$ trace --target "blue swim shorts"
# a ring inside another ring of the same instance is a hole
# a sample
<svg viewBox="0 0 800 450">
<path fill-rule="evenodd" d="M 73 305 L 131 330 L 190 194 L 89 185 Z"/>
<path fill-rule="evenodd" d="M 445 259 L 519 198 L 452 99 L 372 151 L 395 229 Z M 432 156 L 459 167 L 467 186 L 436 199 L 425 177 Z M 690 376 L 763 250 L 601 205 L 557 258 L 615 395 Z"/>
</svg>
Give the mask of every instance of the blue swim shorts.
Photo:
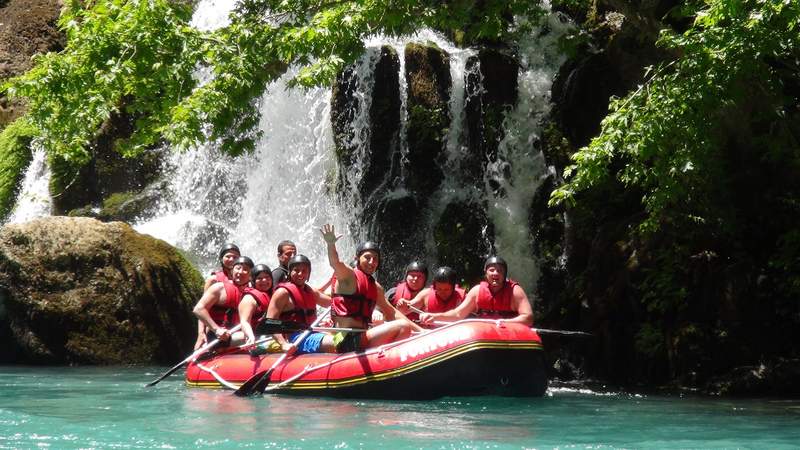
<svg viewBox="0 0 800 450">
<path fill-rule="evenodd" d="M 316 353 L 320 353 L 323 338 L 328 335 L 320 332 L 311 332 L 300 345 L 296 353 L 297 354 Z M 290 335 L 290 342 L 295 342 L 303 332 L 298 332 Z"/>
</svg>

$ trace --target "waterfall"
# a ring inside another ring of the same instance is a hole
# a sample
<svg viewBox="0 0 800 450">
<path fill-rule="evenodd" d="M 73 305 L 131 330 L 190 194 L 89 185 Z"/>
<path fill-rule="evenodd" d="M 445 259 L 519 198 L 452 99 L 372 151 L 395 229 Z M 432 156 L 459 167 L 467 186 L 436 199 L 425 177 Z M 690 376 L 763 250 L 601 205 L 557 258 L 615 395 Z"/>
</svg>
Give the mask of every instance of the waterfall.
<svg viewBox="0 0 800 450">
<path fill-rule="evenodd" d="M 163 239 L 187 251 L 204 273 L 217 265 L 216 257 L 218 249 L 224 242 L 234 242 L 257 263 L 265 263 L 272 267 L 277 265 L 277 243 L 287 238 L 297 243 L 299 253 L 307 255 L 313 262 L 312 284 L 319 285 L 330 276 L 325 247 L 318 229 L 325 223 L 331 222 L 341 231 L 347 230 L 339 204 L 331 193 L 336 172 L 330 124 L 330 91 L 322 88 L 306 90 L 288 89 L 286 84 L 293 74 L 292 70 L 271 85 L 260 100 L 261 116 L 259 127 L 264 134 L 253 153 L 235 158 L 222 155 L 213 144 L 205 144 L 186 153 L 173 152 L 164 172 L 168 184 L 152 218 L 134 225 L 137 230 Z M 224 25 L 234 1 L 206 1 L 199 4 L 192 23 L 209 30 Z M 347 235 L 338 246 L 342 256 L 353 251 L 353 239 Z M 201 83 L 208 73 L 197 73 Z"/>
<path fill-rule="evenodd" d="M 299 252 L 308 255 L 315 263 L 312 280 L 319 285 L 330 273 L 318 227 L 332 221 L 342 233 L 353 229 L 356 235 L 341 240 L 339 248 L 342 259 L 352 254 L 355 242 L 370 237 L 360 220 L 365 199 L 361 199 L 357 186 L 370 160 L 369 114 L 374 70 L 383 44 L 393 46 L 399 55 L 401 116 L 398 150 L 402 159 L 408 150 L 405 138 L 406 100 L 404 49 L 409 42 L 433 42 L 449 55 L 452 83 L 449 105 L 451 121 L 445 142 L 445 176 L 424 213 L 426 227 L 430 230 L 453 200 L 467 200 L 490 205 L 488 213 L 495 230 L 494 248 L 510 262 L 511 274 L 527 288 L 534 290 L 538 267 L 532 255 L 528 221 L 530 202 L 548 170 L 536 145 L 541 129 L 540 123 L 550 109 L 549 89 L 563 58 L 555 45 L 567 26 L 552 14 L 542 28 L 520 43 L 519 101 L 504 119 L 504 135 L 496 161 L 488 165 L 484 181 L 465 179 L 461 170 L 469 150 L 465 142 L 466 62 L 477 51 L 458 48 L 438 33 L 426 30 L 407 37 L 373 37 L 366 41 L 367 52 L 356 62 L 352 75 L 356 79 L 349 146 L 354 149 L 354 164 L 338 175 L 330 121 L 330 90 L 320 88 L 303 91 L 285 89 L 293 70 L 269 86 L 260 101 L 262 115 L 260 128 L 264 135 L 253 154 L 233 158 L 221 155 L 211 143 L 182 154 L 173 154 L 165 172 L 170 181 L 154 218 L 135 225 L 138 230 L 160 237 L 198 257 L 196 261 L 205 272 L 216 264 L 216 249 L 225 241 L 235 242 L 258 263 L 276 264 L 276 244 L 285 238 L 297 242 Z M 194 17 L 195 25 L 210 28 L 223 25 L 232 2 L 201 2 Z M 384 183 L 380 196 L 404 196 L 404 185 Z M 435 243 L 430 232 L 425 232 L 427 253 L 435 255 Z M 336 179 L 343 180 L 336 193 Z"/>
<path fill-rule="evenodd" d="M 546 16 L 543 24 L 519 42 L 519 54 L 521 69 L 518 78 L 519 102 L 505 118 L 503 126 L 505 135 L 499 146 L 498 161 L 489 165 L 486 180 L 486 191 L 489 202 L 489 214 L 495 227 L 495 248 L 509 263 L 511 276 L 530 291 L 534 290 L 539 275 L 537 262 L 533 256 L 528 220 L 532 200 L 547 175 L 553 173 L 556 169 L 547 166 L 542 153 L 538 148 L 543 119 L 549 114 L 551 107 L 550 95 L 552 83 L 559 69 L 566 59 L 558 44 L 561 37 L 567 33 L 572 24 L 558 14 L 554 13 Z M 502 189 L 494 190 L 490 188 L 490 180 L 498 184 Z M 501 197 L 494 192 L 504 192 Z"/>
<path fill-rule="evenodd" d="M 487 230 L 475 239 L 492 240 L 494 248 L 510 262 L 512 276 L 533 291 L 538 274 L 536 261 L 532 254 L 528 217 L 532 198 L 549 171 L 538 148 L 542 120 L 550 112 L 550 86 L 564 58 L 556 44 L 569 26 L 552 13 L 540 28 L 519 43 L 518 103 L 505 116 L 497 160 L 488 163 L 483 180 L 469 179 L 462 170 L 469 161 L 465 106 L 469 95 L 480 95 L 481 86 L 468 92 L 466 84 L 468 60 L 478 53 L 475 49 L 457 47 L 441 35 L 428 29 L 406 37 L 372 37 L 365 42 L 367 50 L 353 68 L 355 106 L 350 125 L 355 164 L 342 170 L 336 162 L 331 122 L 331 91 L 325 88 L 302 90 L 286 88 L 295 68 L 268 86 L 260 100 L 261 110 L 260 131 L 264 134 L 253 153 L 235 158 L 221 154 L 212 142 L 184 152 L 170 152 L 163 170 L 163 195 L 147 219 L 134 224 L 135 229 L 163 239 L 184 250 L 204 273 L 217 266 L 217 249 L 225 242 L 234 242 L 257 263 L 276 264 L 276 243 L 289 238 L 313 261 L 312 284 L 321 284 L 330 274 L 324 245 L 317 229 L 324 223 L 333 223 L 344 236 L 338 246 L 342 259 L 349 257 L 360 239 L 381 237 L 368 235 L 362 206 L 371 199 L 361 199 L 357 186 L 370 162 L 370 109 L 375 67 L 383 45 L 393 46 L 399 57 L 400 122 L 396 149 L 399 162 L 409 153 L 406 137 L 407 104 L 408 98 L 405 73 L 405 46 L 412 42 L 432 42 L 449 55 L 452 84 L 448 103 L 450 122 L 444 142 L 442 161 L 444 178 L 421 213 L 420 234 L 431 265 L 438 264 L 432 230 L 451 203 L 486 204 L 494 235 Z M 47 188 L 49 178 L 43 150 L 36 150 L 11 222 L 49 214 L 51 204 Z M 191 25 L 206 31 L 227 25 L 236 0 L 202 0 L 198 5 Z M 404 184 L 387 178 L 376 193 L 387 198 L 407 196 Z M 209 70 L 198 70 L 195 75 L 201 84 L 210 78 Z M 479 79 L 480 65 L 472 65 L 473 77 Z"/>
<path fill-rule="evenodd" d="M 6 222 L 11 223 L 22 223 L 40 217 L 50 215 L 52 206 L 52 200 L 49 193 L 50 171 L 47 161 L 46 153 L 43 147 L 35 141 L 32 145 L 33 149 L 31 162 L 25 173 L 15 205 Z"/>
</svg>

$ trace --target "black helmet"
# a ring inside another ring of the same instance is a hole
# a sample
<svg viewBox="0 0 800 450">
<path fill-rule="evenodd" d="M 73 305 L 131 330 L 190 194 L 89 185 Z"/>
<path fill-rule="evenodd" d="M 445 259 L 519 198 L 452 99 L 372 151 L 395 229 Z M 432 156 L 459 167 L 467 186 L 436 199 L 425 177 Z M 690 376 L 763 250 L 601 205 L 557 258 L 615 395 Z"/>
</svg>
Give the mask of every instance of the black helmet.
<svg viewBox="0 0 800 450">
<path fill-rule="evenodd" d="M 263 264 L 256 264 L 251 271 L 251 277 L 254 281 L 255 280 L 259 274 L 266 272 L 271 274 L 271 270 L 267 265 Z"/>
<path fill-rule="evenodd" d="M 379 245 L 375 241 L 367 241 L 361 242 L 356 249 L 356 262 L 355 266 L 358 267 L 358 260 L 363 253 L 367 251 L 374 251 L 378 256 L 378 265 L 376 266 L 376 270 L 380 266 L 381 258 L 381 253 Z"/>
<path fill-rule="evenodd" d="M 434 274 L 433 281 L 436 282 L 443 282 L 448 283 L 455 286 L 457 279 L 457 274 L 455 270 L 450 267 L 446 266 L 442 266 L 437 268 Z"/>
<path fill-rule="evenodd" d="M 311 262 L 307 256 L 301 254 L 297 254 L 290 259 L 287 264 L 287 268 L 291 271 L 292 267 L 299 264 L 307 264 L 309 267 L 309 272 L 311 268 Z"/>
<path fill-rule="evenodd" d="M 252 270 L 254 266 L 252 259 L 246 256 L 241 256 L 234 261 L 234 265 L 245 265 L 249 267 Z"/>
<path fill-rule="evenodd" d="M 416 272 L 422 272 L 427 279 L 427 274 L 428 268 L 425 262 L 420 261 L 416 260 L 418 261 L 413 261 L 406 266 L 405 273 L 407 274 L 410 272 L 418 271 Z"/>
<path fill-rule="evenodd" d="M 489 266 L 493 264 L 499 265 L 503 267 L 504 274 L 504 278 L 506 278 L 508 274 L 508 266 L 506 261 L 502 258 L 498 256 L 491 256 L 486 259 L 483 267 L 484 273 Z"/>
<path fill-rule="evenodd" d="M 363 252 L 369 251 L 373 251 L 377 253 L 380 258 L 380 254 L 381 256 L 380 248 L 378 244 L 372 241 L 364 241 L 357 247 L 356 252 L 356 257 L 360 257 Z"/>
<path fill-rule="evenodd" d="M 221 248 L 219 252 L 219 260 L 221 261 L 224 255 L 228 252 L 232 250 L 235 250 L 237 254 L 241 254 L 240 250 L 238 246 L 232 243 L 225 243 Z"/>
</svg>

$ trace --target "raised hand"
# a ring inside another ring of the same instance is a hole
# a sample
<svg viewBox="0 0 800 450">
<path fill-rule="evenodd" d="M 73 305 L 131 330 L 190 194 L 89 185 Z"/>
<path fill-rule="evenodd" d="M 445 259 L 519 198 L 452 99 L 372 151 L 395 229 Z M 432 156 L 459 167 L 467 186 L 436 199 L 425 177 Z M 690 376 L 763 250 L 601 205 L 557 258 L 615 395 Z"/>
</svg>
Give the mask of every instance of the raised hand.
<svg viewBox="0 0 800 450">
<path fill-rule="evenodd" d="M 331 224 L 325 224 L 320 230 L 322 236 L 326 243 L 331 244 L 335 244 L 336 241 L 342 237 L 342 235 L 337 236 L 335 232 L 335 227 Z"/>
</svg>

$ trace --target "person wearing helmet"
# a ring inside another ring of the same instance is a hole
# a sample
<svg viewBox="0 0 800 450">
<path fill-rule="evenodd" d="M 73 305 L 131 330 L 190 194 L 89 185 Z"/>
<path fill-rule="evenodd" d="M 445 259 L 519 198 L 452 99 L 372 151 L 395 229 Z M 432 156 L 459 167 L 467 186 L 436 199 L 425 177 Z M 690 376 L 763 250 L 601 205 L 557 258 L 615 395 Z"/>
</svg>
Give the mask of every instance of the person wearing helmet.
<svg viewBox="0 0 800 450">
<path fill-rule="evenodd" d="M 224 342 L 229 342 L 231 335 L 228 328 L 239 323 L 238 308 L 250 280 L 251 272 L 254 266 L 252 259 L 242 256 L 235 260 L 231 272 L 230 282 L 216 282 L 207 289 L 193 309 L 195 316 L 204 324 L 207 336 L 206 341 L 215 337 Z"/>
<path fill-rule="evenodd" d="M 320 230 L 327 246 L 328 258 L 336 278 L 332 303 L 332 317 L 336 327 L 347 328 L 369 328 L 373 311 L 377 306 L 387 322 L 369 329 L 366 333 L 340 332 L 334 335 L 335 350 L 340 353 L 359 350 L 406 338 L 415 330 L 422 331 L 420 327 L 410 321 L 386 300 L 383 288 L 373 277 L 380 264 L 380 248 L 375 242 L 367 241 L 357 246 L 355 267 L 351 267 L 340 260 L 335 243 L 341 236 L 337 237 L 333 225 L 325 224 Z"/>
<path fill-rule="evenodd" d="M 392 305 L 396 305 L 397 300 L 402 299 L 410 300 L 414 298 L 424 287 L 427 281 L 427 265 L 423 262 L 416 260 L 407 265 L 405 271 L 405 278 L 394 287 L 386 291 L 386 298 Z"/>
<path fill-rule="evenodd" d="M 277 285 L 267 310 L 267 318 L 274 319 L 279 319 L 285 322 L 294 322 L 306 327 L 312 325 L 317 318 L 316 309 L 317 305 L 325 307 L 330 306 L 331 298 L 308 285 L 311 271 L 311 262 L 305 255 L 297 254 L 288 261 L 289 279 Z M 290 334 L 274 334 L 273 337 L 284 351 L 300 354 L 309 353 L 333 352 L 333 338 L 329 333 L 311 332 L 297 348 L 292 343 L 300 336 L 301 332 Z"/>
<path fill-rule="evenodd" d="M 440 313 L 452 310 L 462 303 L 465 297 L 465 291 L 457 285 L 457 274 L 455 270 L 447 266 L 441 266 L 434 273 L 433 282 L 429 288 L 424 289 L 411 300 L 398 300 L 397 306 L 400 311 L 404 311 L 409 308 L 409 305 L 430 313 Z"/>
<path fill-rule="evenodd" d="M 424 288 L 427 281 L 427 266 L 423 261 L 416 260 L 409 263 L 406 267 L 404 280 L 388 290 L 385 295 L 387 299 L 393 306 L 397 307 L 397 301 L 402 299 L 409 300 L 414 299 L 417 294 Z M 418 313 L 408 310 L 402 310 L 408 319 L 414 321 L 418 320 Z M 373 323 L 378 324 L 383 323 L 383 318 L 380 312 L 375 311 L 373 318 Z"/>
<path fill-rule="evenodd" d="M 241 331 L 236 333 L 232 337 L 232 343 L 239 343 L 241 340 L 246 345 L 254 344 L 255 340 L 254 328 L 267 311 L 270 300 L 270 294 L 272 290 L 272 272 L 268 266 L 264 264 L 257 264 L 250 272 L 250 276 L 253 286 L 244 288 L 244 294 L 238 305 L 238 314 L 240 322 L 242 325 Z"/>
<path fill-rule="evenodd" d="M 420 314 L 420 321 L 425 324 L 430 324 L 436 321 L 450 321 L 461 320 L 472 314 L 478 317 L 502 320 L 510 322 L 524 323 L 530 327 L 533 323 L 533 314 L 530 302 L 522 287 L 517 283 L 507 278 L 508 266 L 505 260 L 498 256 L 490 256 L 484 263 L 484 279 L 470 290 L 461 304 L 454 309 L 446 312 Z"/>
<path fill-rule="evenodd" d="M 276 286 L 282 282 L 288 281 L 288 261 L 297 254 L 297 249 L 295 243 L 289 240 L 282 240 L 277 247 L 278 266 L 272 272 L 273 286 Z"/>
<path fill-rule="evenodd" d="M 223 282 L 230 281 L 233 264 L 235 260 L 241 256 L 240 248 L 236 244 L 230 243 L 226 243 L 220 249 L 219 254 L 220 270 L 212 271 L 210 276 L 205 280 L 204 291 L 208 289 L 213 284 L 217 282 Z"/>
<path fill-rule="evenodd" d="M 226 243 L 220 248 L 219 255 L 220 269 L 216 271 L 212 271 L 210 275 L 205 281 L 203 290 L 204 292 L 215 283 L 220 282 L 230 282 L 232 276 L 231 273 L 235 260 L 240 257 L 240 249 L 236 244 L 230 243 Z M 207 334 L 205 324 L 200 320 L 198 320 L 198 326 L 197 338 L 195 344 L 195 350 L 203 346 L 207 343 Z"/>
</svg>

